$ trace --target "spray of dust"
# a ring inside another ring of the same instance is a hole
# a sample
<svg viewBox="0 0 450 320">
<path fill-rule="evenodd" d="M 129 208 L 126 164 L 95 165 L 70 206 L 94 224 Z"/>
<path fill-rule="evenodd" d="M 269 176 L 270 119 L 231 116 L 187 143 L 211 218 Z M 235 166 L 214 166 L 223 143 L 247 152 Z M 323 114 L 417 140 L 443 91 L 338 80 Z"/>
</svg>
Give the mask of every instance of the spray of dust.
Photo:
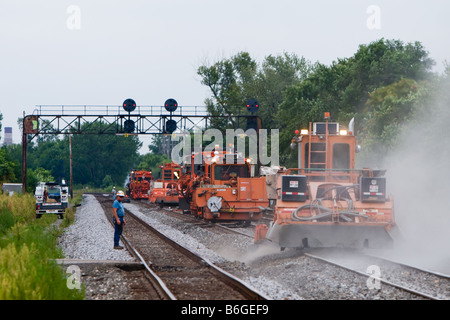
<svg viewBox="0 0 450 320">
<path fill-rule="evenodd" d="M 398 241 L 392 254 L 399 259 L 450 274 L 450 98 L 448 82 L 433 103 L 419 112 L 418 117 L 403 130 L 399 138 L 400 144 L 393 154 L 387 157 L 386 164 L 388 183 L 390 192 L 394 197 L 396 221 L 404 241 Z"/>
<path fill-rule="evenodd" d="M 273 243 L 269 241 L 265 241 L 261 243 L 250 247 L 245 254 L 241 256 L 241 261 L 246 264 L 249 265 L 259 260 L 264 257 L 267 257 L 272 255 L 276 255 L 280 253 L 280 246 L 277 244 Z"/>
</svg>

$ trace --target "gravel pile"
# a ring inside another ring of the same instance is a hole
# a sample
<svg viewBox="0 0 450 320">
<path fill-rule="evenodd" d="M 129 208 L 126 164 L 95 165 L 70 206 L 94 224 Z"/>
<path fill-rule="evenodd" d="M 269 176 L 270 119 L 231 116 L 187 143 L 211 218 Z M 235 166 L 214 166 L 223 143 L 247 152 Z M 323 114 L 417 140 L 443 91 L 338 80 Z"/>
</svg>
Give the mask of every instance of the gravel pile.
<svg viewBox="0 0 450 320">
<path fill-rule="evenodd" d="M 78 207 L 74 223 L 66 229 L 59 239 L 58 244 L 63 250 L 66 258 L 73 259 L 98 260 L 114 260 L 131 261 L 135 259 L 125 250 L 117 250 L 113 249 L 113 238 L 114 230 L 111 224 L 107 219 L 101 206 L 93 195 L 83 195 L 82 205 Z"/>
</svg>

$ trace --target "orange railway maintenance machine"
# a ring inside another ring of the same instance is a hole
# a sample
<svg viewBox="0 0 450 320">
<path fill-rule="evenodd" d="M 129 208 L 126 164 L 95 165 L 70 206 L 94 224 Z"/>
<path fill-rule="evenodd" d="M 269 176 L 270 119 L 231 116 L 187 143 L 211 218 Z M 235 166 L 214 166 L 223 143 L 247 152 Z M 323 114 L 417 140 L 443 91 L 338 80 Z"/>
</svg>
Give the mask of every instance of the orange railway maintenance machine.
<svg viewBox="0 0 450 320">
<path fill-rule="evenodd" d="M 267 194 L 265 177 L 252 177 L 251 160 L 243 158 L 240 154 L 219 150 L 218 145 L 214 151 L 193 154 L 185 164 L 187 171 L 183 174 L 178 182 L 178 190 L 182 198 L 180 198 L 180 206 L 199 218 L 211 221 L 240 221 L 247 225 L 252 221 L 258 221 L 262 216 L 263 209 L 269 206 Z M 195 156 L 202 156 L 202 164 L 194 164 Z"/>
<path fill-rule="evenodd" d="M 348 129 L 341 128 L 337 122 L 324 122 L 310 123 L 308 130 L 297 131 L 292 143 L 299 146 L 299 168 L 285 170 L 278 176 L 277 187 L 278 192 L 273 219 L 268 229 L 262 225 L 257 228 L 254 238 L 257 242 L 265 238 L 277 243 L 282 247 L 360 247 L 383 248 L 392 246 L 393 240 L 390 230 L 395 226 L 393 199 L 386 194 L 386 185 L 385 170 L 355 169 L 355 154 L 358 149 L 356 138 L 353 134 L 353 118 Z"/>
<path fill-rule="evenodd" d="M 149 201 L 156 204 L 157 202 L 161 206 L 166 205 L 178 205 L 179 201 L 179 195 L 177 189 L 177 183 L 181 176 L 181 169 L 180 165 L 173 163 L 166 163 L 159 167 L 162 169 L 162 175 L 161 179 L 153 180 L 149 195 Z"/>
<path fill-rule="evenodd" d="M 150 184 L 153 178 L 151 171 L 141 170 L 132 170 L 130 173 L 127 194 L 128 192 L 129 197 L 135 200 L 138 199 L 148 199 L 150 188 Z"/>
</svg>

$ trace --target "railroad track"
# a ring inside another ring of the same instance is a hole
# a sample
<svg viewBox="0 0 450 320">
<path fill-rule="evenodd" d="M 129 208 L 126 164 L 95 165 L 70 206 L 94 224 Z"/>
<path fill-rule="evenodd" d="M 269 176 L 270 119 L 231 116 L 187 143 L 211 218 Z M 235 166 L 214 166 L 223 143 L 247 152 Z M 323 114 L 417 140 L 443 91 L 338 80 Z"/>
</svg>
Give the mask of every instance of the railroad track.
<svg viewBox="0 0 450 320">
<path fill-rule="evenodd" d="M 378 280 L 383 284 L 409 293 L 414 296 L 433 300 L 450 299 L 450 276 L 404 264 L 394 261 L 390 261 L 384 258 L 379 257 L 375 257 L 368 263 L 369 256 L 364 254 L 355 252 L 351 261 L 355 262 L 357 259 L 361 259 L 359 268 L 349 266 L 342 262 L 342 255 L 340 261 L 336 260 L 336 254 L 334 258 L 328 257 L 322 257 L 314 253 L 322 250 L 309 250 L 309 252 L 304 252 L 305 256 L 328 263 L 345 270 L 358 274 L 367 278 L 372 276 L 373 281 Z M 223 224 L 217 223 L 215 226 L 233 233 L 253 238 L 255 232 L 249 232 L 241 231 L 241 229 L 231 228 Z M 381 278 L 376 279 L 375 275 L 367 273 L 368 266 L 380 266 L 380 270 Z M 346 252 L 338 248 L 330 250 L 332 252 Z M 245 229 L 254 229 L 254 225 Z M 389 281 L 392 277 L 398 280 Z M 174 213 L 171 211 L 165 210 L 167 212 Z M 419 281 L 414 279 L 422 279 Z"/>
<path fill-rule="evenodd" d="M 137 254 L 140 260 L 144 261 L 150 271 L 154 273 L 156 285 L 163 284 L 167 289 L 171 296 L 166 298 L 185 300 L 267 300 L 265 296 L 249 287 L 242 281 L 173 241 L 169 239 L 129 211 L 125 209 L 127 222 L 124 232 L 124 238 L 131 250 Z M 112 200 L 99 195 L 95 195 L 104 209 L 110 221 L 112 214 Z"/>
<path fill-rule="evenodd" d="M 342 253 L 349 253 L 347 251 L 337 248 L 331 251 L 336 255 L 320 256 L 321 250 L 304 250 L 304 256 L 319 262 L 328 264 L 347 272 L 357 274 L 362 277 L 362 283 L 369 280 L 369 278 L 373 281 L 379 281 L 382 286 L 381 290 L 388 287 L 392 290 L 405 293 L 398 295 L 407 299 L 429 299 L 433 300 L 450 299 L 450 284 L 448 276 L 444 275 L 436 274 L 427 270 L 420 270 L 412 266 L 406 266 L 394 261 L 367 260 L 368 257 L 359 252 L 354 251 L 351 260 Z M 191 216 L 170 210 L 160 208 L 140 201 L 139 205 L 144 204 L 145 207 L 158 211 L 195 225 L 206 228 L 214 232 L 218 232 L 234 233 L 248 237 L 253 238 L 252 226 L 245 228 L 232 228 L 220 223 L 211 224 L 195 218 Z M 367 270 L 368 266 L 379 266 L 381 273 L 379 278 L 376 274 L 370 274 Z M 361 259 L 360 266 L 346 264 L 345 260 L 354 262 Z M 340 260 L 336 258 L 340 256 Z"/>
</svg>

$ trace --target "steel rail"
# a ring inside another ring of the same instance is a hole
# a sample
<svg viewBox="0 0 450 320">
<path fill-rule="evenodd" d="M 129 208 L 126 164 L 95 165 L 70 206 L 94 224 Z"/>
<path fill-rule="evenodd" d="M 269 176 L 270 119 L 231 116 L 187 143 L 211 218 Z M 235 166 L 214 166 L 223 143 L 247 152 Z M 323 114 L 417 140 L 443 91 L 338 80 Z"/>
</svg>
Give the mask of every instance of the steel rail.
<svg viewBox="0 0 450 320">
<path fill-rule="evenodd" d="M 154 288 L 158 293 L 163 300 L 178 300 L 173 294 L 167 287 L 163 281 L 149 266 L 144 259 L 137 250 L 137 249 L 133 247 L 129 240 L 127 239 L 125 235 L 121 235 L 122 240 L 126 245 L 130 252 L 131 251 L 132 255 L 139 259 L 144 266 L 147 272 L 146 274 L 148 279 L 151 283 Z"/>
<path fill-rule="evenodd" d="M 408 268 L 415 270 L 433 275 L 442 278 L 446 279 L 450 279 L 450 275 L 448 274 L 443 273 L 435 271 L 425 268 L 414 266 L 407 264 L 406 263 L 397 261 L 388 257 L 385 257 L 377 255 L 366 253 L 363 254 L 368 257 L 382 260 Z"/>
<path fill-rule="evenodd" d="M 341 264 L 319 256 L 309 253 L 304 253 L 304 255 L 314 259 L 316 259 L 324 262 L 341 268 L 347 270 L 365 277 L 369 276 L 376 280 L 379 280 L 380 282 L 392 287 L 414 294 L 418 296 L 432 300 L 441 300 L 440 298 L 409 288 L 389 281 L 357 270 L 348 267 Z"/>
</svg>

